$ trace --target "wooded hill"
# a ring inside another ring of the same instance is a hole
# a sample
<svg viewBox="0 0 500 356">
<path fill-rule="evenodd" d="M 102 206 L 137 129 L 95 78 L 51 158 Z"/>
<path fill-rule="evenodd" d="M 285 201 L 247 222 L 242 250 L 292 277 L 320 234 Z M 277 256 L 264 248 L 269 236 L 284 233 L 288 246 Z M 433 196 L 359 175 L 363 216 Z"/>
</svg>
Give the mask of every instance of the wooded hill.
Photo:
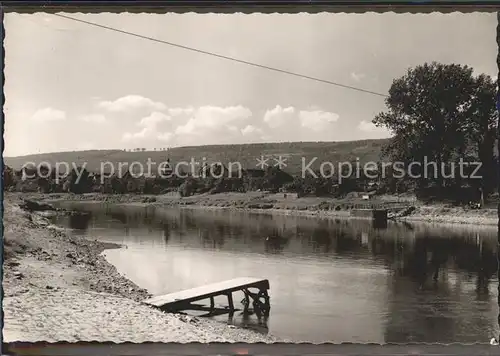
<svg viewBox="0 0 500 356">
<path fill-rule="evenodd" d="M 47 153 L 15 157 L 4 157 L 4 164 L 16 170 L 20 170 L 25 162 L 33 162 L 37 164 L 45 161 L 54 167 L 56 162 L 66 162 L 80 167 L 86 162 L 85 168 L 91 172 L 100 172 L 101 163 L 111 162 L 117 170 L 119 162 L 125 162 L 129 164 L 133 162 L 140 162 L 146 167 L 148 158 L 159 164 L 169 159 L 172 164 L 182 161 L 189 161 L 193 158 L 200 163 L 204 157 L 207 163 L 220 162 L 227 166 L 229 162 L 240 162 L 243 169 L 252 169 L 257 168 L 257 159 L 262 156 L 270 158 L 281 156 L 286 158 L 286 166 L 283 170 L 293 175 L 300 174 L 303 156 L 308 164 L 313 158 L 318 157 L 314 164 L 310 166 L 318 170 L 320 163 L 326 161 L 334 163 L 354 161 L 358 158 L 360 162 L 379 161 L 382 148 L 389 141 L 385 139 L 369 140 L 334 142 L 300 142 L 218 145 L 196 146 L 172 148 L 167 151 L 149 151 L 135 152 L 119 150 L 95 150 Z M 271 158 L 269 164 L 274 164 Z M 103 170 L 107 173 L 107 169 Z"/>
</svg>

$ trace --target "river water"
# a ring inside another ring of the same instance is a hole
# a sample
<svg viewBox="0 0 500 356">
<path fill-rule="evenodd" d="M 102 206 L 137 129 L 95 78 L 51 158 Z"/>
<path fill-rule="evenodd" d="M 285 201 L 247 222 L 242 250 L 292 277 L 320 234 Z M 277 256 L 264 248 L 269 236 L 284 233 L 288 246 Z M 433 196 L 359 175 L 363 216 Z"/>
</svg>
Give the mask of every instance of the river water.
<svg viewBox="0 0 500 356">
<path fill-rule="evenodd" d="M 375 228 L 370 221 L 281 216 L 222 210 L 174 209 L 90 203 L 66 203 L 62 206 L 91 212 L 89 216 L 68 216 L 56 218 L 56 223 L 71 229 L 71 234 L 82 235 L 92 239 L 123 244 L 125 248 L 104 251 L 106 258 L 124 275 L 153 294 L 159 295 L 238 277 L 268 278 L 270 282 L 271 312 L 268 320 L 258 320 L 256 316 L 244 317 L 238 312 L 230 321 L 227 315 L 215 318 L 294 341 L 379 343 L 398 342 L 486 342 L 497 333 L 496 229 L 478 226 L 464 227 L 393 223 L 384 228 Z M 234 302 L 239 304 L 240 296 Z"/>
</svg>

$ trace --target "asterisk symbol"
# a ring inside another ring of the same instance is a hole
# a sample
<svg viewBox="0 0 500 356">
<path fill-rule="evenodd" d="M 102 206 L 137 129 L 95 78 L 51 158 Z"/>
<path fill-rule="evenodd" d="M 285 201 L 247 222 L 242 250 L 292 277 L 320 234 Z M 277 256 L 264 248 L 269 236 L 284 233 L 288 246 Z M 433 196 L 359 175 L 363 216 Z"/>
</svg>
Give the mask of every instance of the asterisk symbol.
<svg viewBox="0 0 500 356">
<path fill-rule="evenodd" d="M 268 166 L 268 162 L 267 164 L 268 159 L 263 156 L 260 156 L 262 157 L 256 159 L 258 163 L 255 165 L 263 169 Z"/>
<path fill-rule="evenodd" d="M 278 159 L 273 159 L 276 161 L 275 168 L 277 165 L 280 170 L 288 165 L 286 163 L 287 159 L 281 156 L 278 156 Z"/>
</svg>

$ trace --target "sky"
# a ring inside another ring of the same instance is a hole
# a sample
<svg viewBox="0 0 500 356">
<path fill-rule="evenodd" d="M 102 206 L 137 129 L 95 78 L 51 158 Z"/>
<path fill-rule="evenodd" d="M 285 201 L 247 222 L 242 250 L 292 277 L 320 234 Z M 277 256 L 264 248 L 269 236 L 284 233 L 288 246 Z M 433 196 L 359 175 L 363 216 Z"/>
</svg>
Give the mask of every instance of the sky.
<svg viewBox="0 0 500 356">
<path fill-rule="evenodd" d="M 384 97 L 361 92 L 250 66 L 123 34 L 43 13 L 29 14 L 6 13 L 5 18 L 5 156 L 72 150 L 154 148 L 214 144 L 297 141 L 341 141 L 389 137 L 390 133 L 371 124 L 373 117 L 385 109 Z M 408 14 L 235 14 L 78 14 L 65 15 L 169 42 L 371 91 L 386 94 L 393 80 L 405 74 L 408 68 L 428 62 L 454 63 L 472 66 L 475 72 L 497 76 L 496 13 Z"/>
</svg>

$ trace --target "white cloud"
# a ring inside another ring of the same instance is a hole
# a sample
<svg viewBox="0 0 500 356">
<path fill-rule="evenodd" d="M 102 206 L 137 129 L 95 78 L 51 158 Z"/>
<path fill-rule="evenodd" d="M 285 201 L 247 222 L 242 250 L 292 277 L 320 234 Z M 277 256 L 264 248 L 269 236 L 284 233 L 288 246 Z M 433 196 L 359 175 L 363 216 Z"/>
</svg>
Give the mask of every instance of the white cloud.
<svg viewBox="0 0 500 356">
<path fill-rule="evenodd" d="M 162 122 L 170 121 L 171 117 L 160 112 L 153 112 L 148 116 L 143 118 L 139 121 L 138 125 L 144 127 L 156 127 L 156 125 Z"/>
<path fill-rule="evenodd" d="M 219 107 L 213 106 L 204 106 L 197 108 L 174 108 L 167 111 L 169 115 L 159 112 L 154 112 L 150 115 L 141 119 L 138 123 L 138 126 L 142 127 L 139 132 L 132 133 L 128 132 L 123 135 L 122 139 L 125 141 L 146 141 L 152 145 L 152 141 L 168 142 L 172 144 L 185 145 L 218 143 L 232 141 L 239 141 L 243 134 L 241 130 L 248 125 L 247 119 L 251 118 L 252 113 L 249 109 L 242 106 Z"/>
<path fill-rule="evenodd" d="M 107 110 L 113 112 L 125 112 L 130 110 L 143 109 L 157 110 L 157 111 L 166 109 L 166 105 L 160 102 L 156 102 L 148 98 L 143 97 L 139 95 L 129 95 L 117 99 L 114 101 L 101 101 L 98 105 L 99 107 Z"/>
<path fill-rule="evenodd" d="M 165 132 L 160 134 L 159 133 L 158 138 L 159 140 L 165 142 L 169 142 L 174 138 L 174 134 L 170 132 Z"/>
<path fill-rule="evenodd" d="M 357 82 L 358 82 L 365 78 L 366 75 L 362 73 L 351 72 L 350 75 L 353 80 Z"/>
<path fill-rule="evenodd" d="M 363 132 L 367 134 L 370 138 L 383 138 L 390 137 L 391 135 L 390 131 L 385 128 L 375 126 L 372 122 L 364 120 L 358 124 L 358 129 Z"/>
<path fill-rule="evenodd" d="M 122 137 L 123 141 L 152 147 L 166 143 L 172 146 L 241 143 L 246 142 L 265 142 L 331 140 L 336 139 L 333 134 L 332 128 L 339 119 L 339 115 L 333 112 L 325 111 L 320 108 L 302 110 L 292 107 L 283 107 L 279 105 L 264 112 L 264 116 L 262 120 L 252 115 L 252 111 L 244 106 L 237 105 L 227 107 L 209 106 L 168 109 L 164 112 L 154 112 L 136 122 L 137 131 L 126 132 Z"/>
<path fill-rule="evenodd" d="M 152 130 L 148 128 L 144 128 L 140 131 L 135 133 L 125 132 L 122 138 L 125 141 L 134 141 L 143 139 L 147 137 L 152 131 Z"/>
<path fill-rule="evenodd" d="M 293 107 L 284 108 L 278 105 L 272 110 L 267 110 L 264 116 L 263 121 L 271 128 L 276 128 L 284 126 L 290 124 L 294 117 L 295 111 Z"/>
<path fill-rule="evenodd" d="M 370 132 L 380 129 L 371 122 L 364 120 L 358 124 L 358 129 L 362 131 L 369 132 Z"/>
<path fill-rule="evenodd" d="M 91 114 L 89 115 L 88 115 L 80 117 L 80 120 L 85 122 L 94 123 L 102 123 L 106 122 L 106 118 L 104 115 L 100 114 Z"/>
<path fill-rule="evenodd" d="M 252 116 L 252 113 L 249 109 L 242 106 L 221 107 L 209 106 L 203 106 L 196 110 L 186 124 L 177 127 L 175 133 L 178 134 L 186 134 L 202 136 L 210 132 L 219 131 L 231 131 L 230 127 L 234 126 L 237 127 L 244 121 Z"/>
<path fill-rule="evenodd" d="M 241 132 L 243 136 L 251 135 L 255 133 L 261 134 L 262 132 L 262 130 L 261 129 L 256 127 L 252 125 L 248 125 L 241 129 Z"/>
<path fill-rule="evenodd" d="M 171 121 L 171 117 L 163 113 L 159 112 L 154 112 L 147 116 L 142 118 L 137 124 L 138 126 L 143 127 L 137 132 L 133 133 L 127 132 L 123 134 L 122 139 L 124 141 L 141 141 L 147 139 L 150 141 L 155 140 L 165 140 L 165 136 L 161 133 L 161 129 L 159 128 L 159 124 Z"/>
<path fill-rule="evenodd" d="M 292 107 L 283 107 L 278 105 L 274 108 L 265 112 L 263 121 L 267 124 L 266 129 L 271 132 L 265 132 L 259 137 L 278 142 L 287 141 L 329 140 L 333 139 L 331 127 L 339 118 L 338 114 L 331 112 L 322 110 L 318 107 L 311 108 L 307 110 L 302 110 Z"/>
<path fill-rule="evenodd" d="M 238 131 L 240 136 L 239 140 L 234 142 L 242 142 L 240 141 L 251 143 L 264 142 L 266 139 L 269 140 L 266 136 L 263 129 L 251 124 L 247 125 Z"/>
<path fill-rule="evenodd" d="M 308 128 L 317 131 L 322 131 L 331 128 L 331 124 L 337 122 L 339 118 L 338 114 L 331 112 L 327 112 L 320 110 L 313 111 L 299 111 L 299 119 L 302 127 Z"/>
<path fill-rule="evenodd" d="M 196 129 L 197 127 L 196 123 L 194 119 L 189 119 L 189 121 L 184 125 L 178 126 L 175 131 L 176 134 L 192 134 L 196 133 Z"/>
<path fill-rule="evenodd" d="M 194 113 L 195 111 L 195 109 L 191 107 L 186 107 L 188 108 L 170 108 L 168 109 L 168 113 L 172 116 L 186 115 L 190 115 Z"/>
<path fill-rule="evenodd" d="M 33 121 L 42 122 L 56 121 L 65 120 L 66 118 L 66 112 L 48 107 L 47 108 L 41 109 L 37 111 L 33 114 L 31 118 Z"/>
</svg>

